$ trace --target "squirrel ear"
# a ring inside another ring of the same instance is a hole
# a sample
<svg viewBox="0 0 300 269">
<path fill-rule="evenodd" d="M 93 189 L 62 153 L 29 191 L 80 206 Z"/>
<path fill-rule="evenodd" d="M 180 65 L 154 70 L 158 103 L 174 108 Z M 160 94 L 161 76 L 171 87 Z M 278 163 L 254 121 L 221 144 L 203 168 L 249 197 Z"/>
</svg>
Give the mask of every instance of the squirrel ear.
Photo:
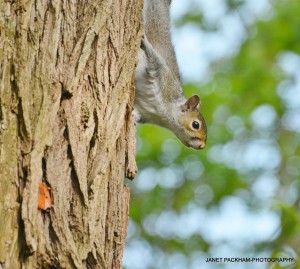
<svg viewBox="0 0 300 269">
<path fill-rule="evenodd" d="M 182 112 L 191 111 L 198 109 L 200 106 L 200 99 L 198 95 L 193 95 L 195 96 L 190 97 L 183 106 L 182 108 Z"/>
</svg>

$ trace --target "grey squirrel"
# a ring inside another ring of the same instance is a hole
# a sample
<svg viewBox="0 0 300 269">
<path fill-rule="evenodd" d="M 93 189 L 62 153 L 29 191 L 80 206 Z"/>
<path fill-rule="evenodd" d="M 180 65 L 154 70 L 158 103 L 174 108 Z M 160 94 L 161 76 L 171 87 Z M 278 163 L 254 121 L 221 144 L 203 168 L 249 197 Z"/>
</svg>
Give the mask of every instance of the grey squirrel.
<svg viewBox="0 0 300 269">
<path fill-rule="evenodd" d="M 171 42 L 170 23 L 170 0 L 144 0 L 143 15 L 145 32 L 140 47 L 138 57 L 138 64 L 135 76 L 135 86 L 136 90 L 135 95 L 134 115 L 137 122 L 155 124 L 166 128 L 172 131 L 184 145 L 197 149 L 203 149 L 206 143 L 207 135 L 205 120 L 198 110 L 200 106 L 200 99 L 197 94 L 187 99 L 184 95 L 181 86 L 181 79 L 174 49 Z"/>
</svg>

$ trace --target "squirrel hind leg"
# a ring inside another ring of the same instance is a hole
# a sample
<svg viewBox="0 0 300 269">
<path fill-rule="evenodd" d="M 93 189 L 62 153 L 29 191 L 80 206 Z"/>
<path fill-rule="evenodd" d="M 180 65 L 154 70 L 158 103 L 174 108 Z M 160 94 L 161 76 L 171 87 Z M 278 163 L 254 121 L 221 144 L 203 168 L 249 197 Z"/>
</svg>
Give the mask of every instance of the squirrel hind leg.
<svg viewBox="0 0 300 269">
<path fill-rule="evenodd" d="M 148 40 L 146 35 L 144 34 L 141 41 L 140 48 L 144 51 L 145 51 L 146 54 L 153 53 L 154 49 L 151 44 Z"/>
</svg>

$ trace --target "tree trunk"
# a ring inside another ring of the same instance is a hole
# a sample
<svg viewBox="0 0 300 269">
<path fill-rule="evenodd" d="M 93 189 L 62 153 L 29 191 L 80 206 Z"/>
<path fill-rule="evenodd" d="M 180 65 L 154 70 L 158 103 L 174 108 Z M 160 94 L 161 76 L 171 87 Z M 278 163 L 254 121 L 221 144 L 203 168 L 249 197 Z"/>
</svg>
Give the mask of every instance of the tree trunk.
<svg viewBox="0 0 300 269">
<path fill-rule="evenodd" d="M 120 268 L 128 221 L 129 190 L 124 185 L 124 176 L 133 178 L 136 172 L 135 155 L 135 129 L 132 114 L 134 95 L 134 72 L 137 60 L 137 53 L 142 34 L 141 23 L 142 0 L 50 1 L 0 1 L 0 171 L 0 268 Z M 47 207 L 38 209 L 38 199 L 42 199 L 41 184 L 50 188 L 50 196 Z"/>
</svg>

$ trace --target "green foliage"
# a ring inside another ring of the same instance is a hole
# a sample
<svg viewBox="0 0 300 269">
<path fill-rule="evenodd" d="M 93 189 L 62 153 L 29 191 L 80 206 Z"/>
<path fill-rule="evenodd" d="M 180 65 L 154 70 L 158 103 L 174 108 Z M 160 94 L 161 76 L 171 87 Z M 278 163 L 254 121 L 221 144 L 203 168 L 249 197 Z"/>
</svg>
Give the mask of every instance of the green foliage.
<svg viewBox="0 0 300 269">
<path fill-rule="evenodd" d="M 183 88 L 187 96 L 197 93 L 201 96 L 203 105 L 201 110 L 207 122 L 208 130 L 208 141 L 206 149 L 200 152 L 183 147 L 175 136 L 168 131 L 155 126 L 143 125 L 138 126 L 138 143 L 137 158 L 139 169 L 139 176 L 132 185 L 132 194 L 130 216 L 135 228 L 128 238 L 128 242 L 143 238 L 150 243 L 151 247 L 159 252 L 165 262 L 172 253 L 182 253 L 186 260 L 187 268 L 192 268 L 193 253 L 205 256 L 218 256 L 213 250 L 225 242 L 211 240 L 209 236 L 202 231 L 184 233 L 179 229 L 177 234 L 173 227 L 168 234 L 163 234 L 158 217 L 164 214 L 175 222 L 179 220 L 184 224 L 189 212 L 197 211 L 201 217 L 207 214 L 219 214 L 222 210 L 222 204 L 227 198 L 235 197 L 243 201 L 250 213 L 266 210 L 275 214 L 280 221 L 276 234 L 269 238 L 254 242 L 245 242 L 239 253 L 245 257 L 256 256 L 263 252 L 265 257 L 292 257 L 299 259 L 292 265 L 276 264 L 271 268 L 300 268 L 299 260 L 300 250 L 300 215 L 299 211 L 300 201 L 299 195 L 300 185 L 300 130 L 288 122 L 290 113 L 300 113 L 300 106 L 290 105 L 289 87 L 296 87 L 297 75 L 287 72 L 280 63 L 280 59 L 288 54 L 297 57 L 300 53 L 300 0 L 273 1 L 272 17 L 267 20 L 259 21 L 252 25 L 245 25 L 248 37 L 235 56 L 224 58 L 211 65 L 212 79 L 206 84 L 187 83 Z M 178 26 L 193 22 L 203 29 L 203 17 L 191 12 L 178 21 Z M 244 1 L 227 1 L 228 12 L 237 11 Z M 274 184 L 264 185 L 265 189 L 259 189 L 260 179 L 266 177 L 272 179 Z M 205 218 L 198 217 L 199 227 L 205 225 Z M 271 188 L 275 189 L 266 199 L 264 195 Z M 267 162 L 263 157 L 265 150 L 269 152 Z M 214 31 L 215 25 L 205 30 Z"/>
</svg>

